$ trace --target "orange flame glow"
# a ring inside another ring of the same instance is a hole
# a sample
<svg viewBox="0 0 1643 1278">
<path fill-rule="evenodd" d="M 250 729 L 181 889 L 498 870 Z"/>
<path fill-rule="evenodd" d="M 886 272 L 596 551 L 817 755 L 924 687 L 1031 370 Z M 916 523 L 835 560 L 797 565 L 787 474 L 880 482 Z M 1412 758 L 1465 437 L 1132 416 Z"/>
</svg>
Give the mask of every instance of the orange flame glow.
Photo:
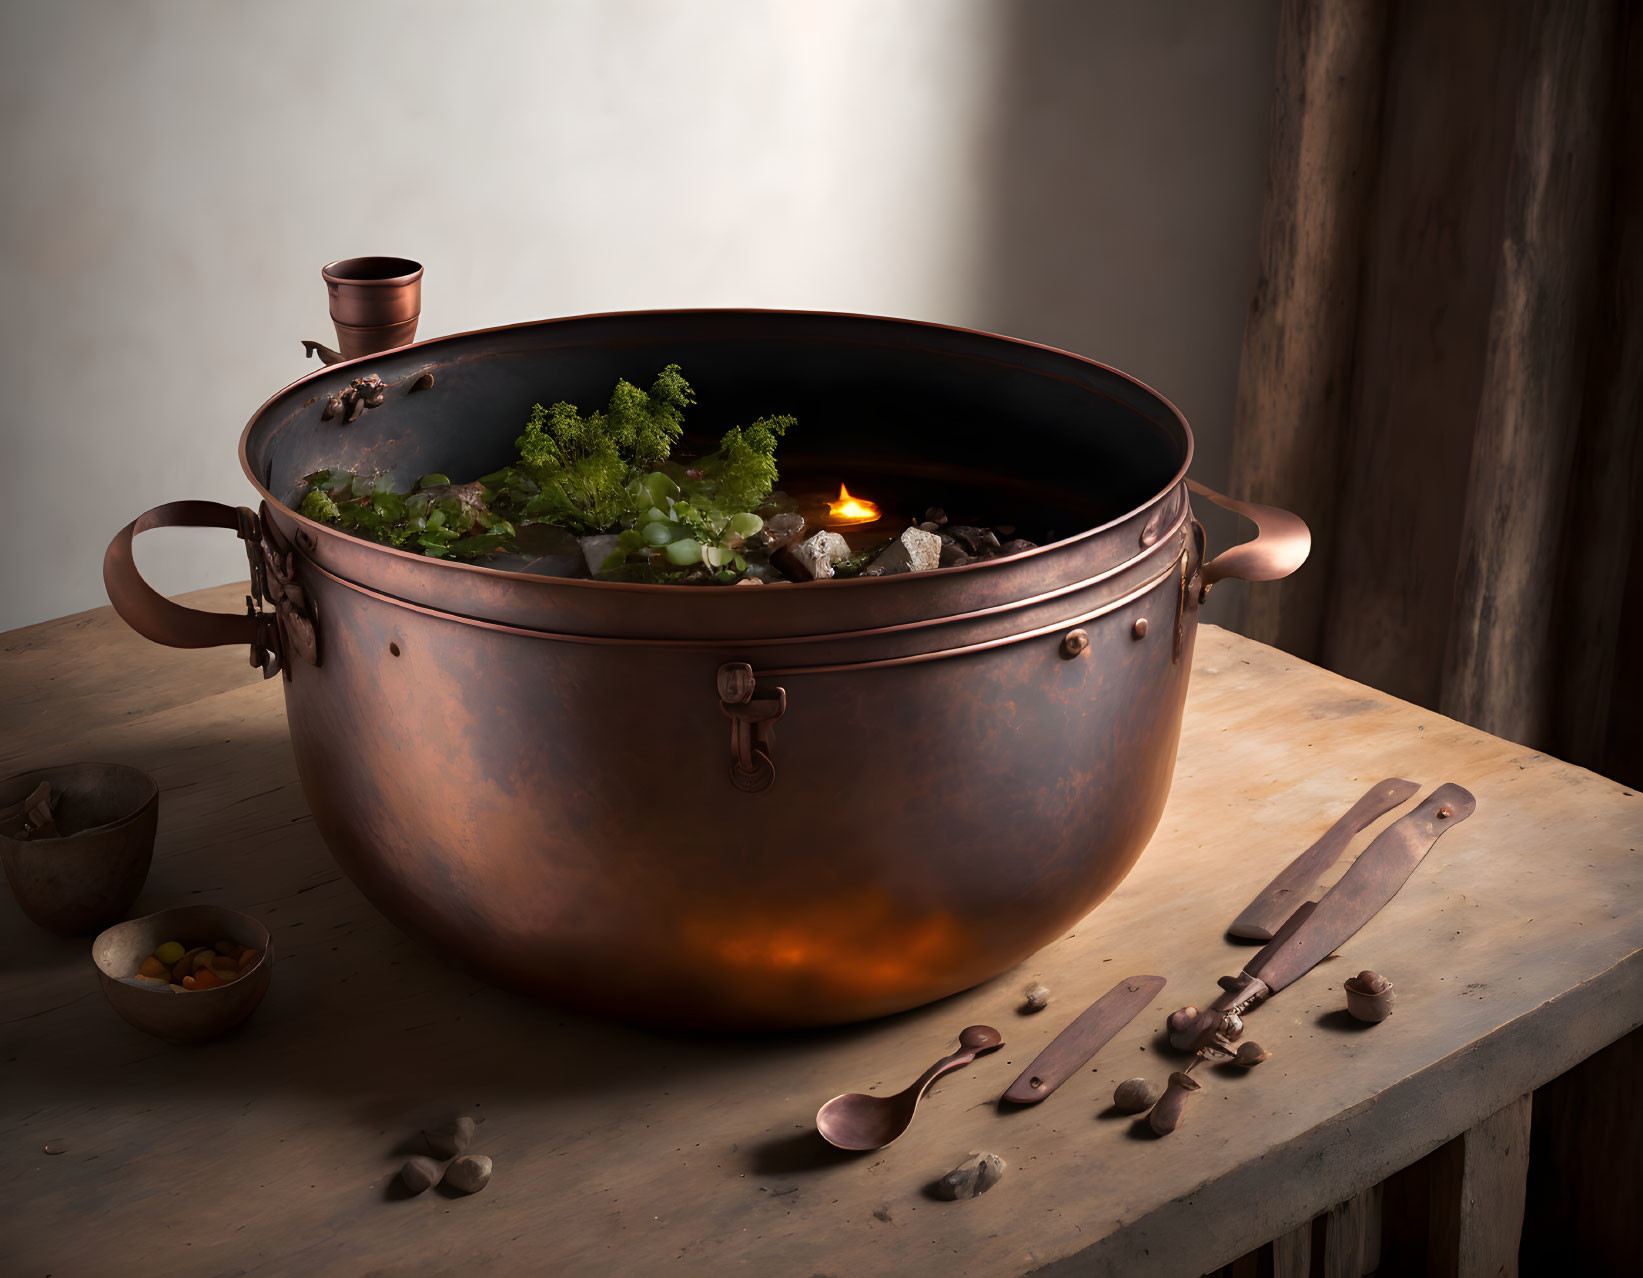
<svg viewBox="0 0 1643 1278">
<path fill-rule="evenodd" d="M 839 524 L 863 523 L 878 519 L 880 515 L 880 508 L 875 503 L 853 496 L 841 482 L 839 498 L 829 504 L 829 522 Z"/>
</svg>

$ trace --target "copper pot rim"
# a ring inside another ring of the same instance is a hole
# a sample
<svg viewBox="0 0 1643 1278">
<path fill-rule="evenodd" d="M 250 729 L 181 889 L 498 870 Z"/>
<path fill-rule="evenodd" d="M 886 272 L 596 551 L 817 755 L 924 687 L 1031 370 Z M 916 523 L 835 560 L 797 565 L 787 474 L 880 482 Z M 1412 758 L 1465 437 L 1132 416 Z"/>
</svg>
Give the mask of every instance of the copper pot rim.
<svg viewBox="0 0 1643 1278">
<path fill-rule="evenodd" d="M 982 643 L 924 651 L 894 658 L 764 670 L 760 673 L 773 675 L 859 669 L 929 660 L 972 652 L 1045 635 L 1102 617 L 1139 599 L 1174 574 L 1183 555 L 1191 554 L 1188 544 L 1173 544 L 1186 518 L 1185 512 L 1166 535 L 1136 558 L 1073 583 L 963 613 L 945 614 L 887 624 L 817 633 L 724 637 L 589 634 L 522 625 L 453 611 L 433 604 L 400 597 L 348 578 L 310 559 L 309 569 L 352 592 L 428 618 L 519 637 L 586 646 L 662 649 L 691 652 L 764 651 L 855 643 L 859 641 L 945 630 L 1085 595 L 1118 580 L 1148 556 L 1168 554 L 1166 566 L 1137 585 L 1124 584 L 1119 592 L 1091 606 L 1081 604 L 1062 617 L 1027 630 L 1016 630 Z"/>
<path fill-rule="evenodd" d="M 256 474 L 249 459 L 249 439 L 268 409 L 302 386 L 373 359 L 435 349 L 445 343 L 530 329 L 604 319 L 681 318 L 693 316 L 772 316 L 860 321 L 976 338 L 1064 358 L 1122 381 L 1156 400 L 1180 428 L 1185 446 L 1183 459 L 1169 482 L 1146 499 L 1104 523 L 1014 555 L 940 570 L 941 577 L 1007 571 L 1040 555 L 1091 542 L 1160 503 L 1185 481 L 1195 455 L 1195 436 L 1184 414 L 1172 401 L 1145 382 L 1110 365 L 1057 347 L 984 330 L 897 317 L 854 312 L 747 307 L 708 307 L 599 312 L 526 321 L 447 334 L 315 369 L 280 389 L 256 409 L 241 432 L 238 453 L 243 474 L 263 500 L 286 514 L 312 538 L 346 536 L 377 552 L 451 573 L 481 573 L 535 589 L 572 589 L 650 597 L 702 593 L 704 586 L 600 581 L 525 574 L 427 556 L 359 538 L 305 516 L 272 493 Z M 777 591 L 894 589 L 904 577 L 888 576 L 791 583 Z M 1146 555 L 1151 547 L 1145 547 L 1127 563 Z"/>
<path fill-rule="evenodd" d="M 371 287 L 400 288 L 420 280 L 424 273 L 424 265 L 412 259 L 389 255 L 362 255 L 354 257 L 339 259 L 326 263 L 321 269 L 322 278 L 328 286 Z M 398 263 L 412 269 L 406 270 L 392 276 L 375 276 L 363 278 L 337 273 L 336 268 L 346 267 L 351 264 L 364 262 Z"/>
<path fill-rule="evenodd" d="M 149 808 L 156 803 L 160 794 L 160 788 L 155 778 L 147 772 L 128 764 L 91 760 L 84 760 L 29 769 L 0 780 L 0 788 L 25 779 L 36 783 L 78 769 L 94 768 L 122 772 L 145 783 L 147 790 L 142 800 L 126 814 L 102 823 L 77 830 L 72 833 L 54 836 L 51 842 L 62 843 L 110 831 L 131 824 L 140 819 Z"/>
</svg>

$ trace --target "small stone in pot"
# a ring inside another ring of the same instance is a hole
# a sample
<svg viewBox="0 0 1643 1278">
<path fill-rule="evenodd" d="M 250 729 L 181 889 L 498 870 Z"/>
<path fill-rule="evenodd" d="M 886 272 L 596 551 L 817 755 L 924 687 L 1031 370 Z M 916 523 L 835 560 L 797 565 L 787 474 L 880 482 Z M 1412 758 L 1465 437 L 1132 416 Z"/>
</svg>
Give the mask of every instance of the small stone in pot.
<svg viewBox="0 0 1643 1278">
<path fill-rule="evenodd" d="M 1152 1108 L 1162 1094 L 1162 1089 L 1155 1083 L 1141 1077 L 1133 1077 L 1120 1083 L 1114 1092 L 1113 1103 L 1122 1112 L 1134 1114 L 1142 1113 Z"/>
<path fill-rule="evenodd" d="M 462 1116 L 438 1127 L 424 1132 L 424 1137 L 431 1151 L 438 1157 L 449 1158 L 463 1153 L 471 1141 L 475 1128 L 475 1122 L 471 1117 Z"/>
<path fill-rule="evenodd" d="M 887 549 L 864 570 L 862 576 L 879 576 L 913 572 L 930 571 L 940 566 L 941 538 L 936 534 L 910 526 Z"/>
<path fill-rule="evenodd" d="M 1028 984 L 1023 991 L 1024 1002 L 1023 1011 L 1029 1013 L 1041 1011 L 1047 1006 L 1050 998 L 1050 992 L 1047 987 L 1035 981 Z"/>
<path fill-rule="evenodd" d="M 998 538 L 991 529 L 967 525 L 951 525 L 946 528 L 946 533 L 956 539 L 970 554 L 982 557 L 991 557 L 999 553 L 1000 545 Z"/>
<path fill-rule="evenodd" d="M 615 534 L 597 534 L 580 537 L 578 541 L 590 576 L 597 577 L 607 559 L 619 549 L 619 536 Z"/>
<path fill-rule="evenodd" d="M 982 1152 L 974 1153 L 963 1163 L 936 1181 L 932 1189 L 938 1198 L 951 1201 L 976 1197 L 988 1191 L 1001 1180 L 1006 1168 L 1006 1162 L 996 1154 Z"/>
<path fill-rule="evenodd" d="M 441 1167 L 434 1159 L 421 1155 L 408 1158 L 400 1170 L 400 1180 L 408 1191 L 413 1194 L 420 1194 L 439 1181 L 441 1174 Z"/>
<path fill-rule="evenodd" d="M 467 1154 L 455 1159 L 445 1171 L 444 1184 L 454 1191 L 465 1194 L 477 1193 L 485 1187 L 492 1174 L 492 1161 L 488 1156 Z"/>
<path fill-rule="evenodd" d="M 760 533 L 767 552 L 772 554 L 798 541 L 805 530 L 805 521 L 802 515 L 796 512 L 782 512 L 771 516 L 765 520 Z"/>
<path fill-rule="evenodd" d="M 833 564 L 849 558 L 850 550 L 848 543 L 841 534 L 824 529 L 810 537 L 773 554 L 772 561 L 788 576 L 801 581 L 829 579 L 834 575 Z"/>
</svg>

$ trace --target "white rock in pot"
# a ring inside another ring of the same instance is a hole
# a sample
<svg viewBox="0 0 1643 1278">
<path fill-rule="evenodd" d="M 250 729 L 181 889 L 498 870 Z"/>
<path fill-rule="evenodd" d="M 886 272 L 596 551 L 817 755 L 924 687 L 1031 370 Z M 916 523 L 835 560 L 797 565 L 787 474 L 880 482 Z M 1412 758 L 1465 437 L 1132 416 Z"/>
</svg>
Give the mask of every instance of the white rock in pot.
<svg viewBox="0 0 1643 1278">
<path fill-rule="evenodd" d="M 942 541 L 939 535 L 910 526 L 864 570 L 863 576 L 873 576 L 930 571 L 940 566 Z"/>
<path fill-rule="evenodd" d="M 777 554 L 777 560 L 786 571 L 813 580 L 822 580 L 833 576 L 833 564 L 848 558 L 851 552 L 848 543 L 842 535 L 828 530 L 823 530 Z"/>
<path fill-rule="evenodd" d="M 597 576 L 606 560 L 618 548 L 619 536 L 615 534 L 596 534 L 582 537 L 578 539 L 590 575 Z"/>
</svg>

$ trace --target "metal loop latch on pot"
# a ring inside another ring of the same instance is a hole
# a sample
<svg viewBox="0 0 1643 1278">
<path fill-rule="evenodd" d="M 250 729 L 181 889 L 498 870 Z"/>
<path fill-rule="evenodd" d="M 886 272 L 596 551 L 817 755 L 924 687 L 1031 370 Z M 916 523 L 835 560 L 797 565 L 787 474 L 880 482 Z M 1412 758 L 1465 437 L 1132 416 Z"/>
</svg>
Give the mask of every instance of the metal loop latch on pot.
<svg viewBox="0 0 1643 1278">
<path fill-rule="evenodd" d="M 770 752 L 773 746 L 775 724 L 786 713 L 786 688 L 776 687 L 771 695 L 757 696 L 756 675 L 748 663 L 727 663 L 719 668 L 717 681 L 721 710 L 731 721 L 731 781 L 739 789 L 748 793 L 757 793 L 769 788 L 775 779 L 775 768 Z"/>
<path fill-rule="evenodd" d="M 278 621 L 274 628 L 280 636 L 281 656 L 286 643 L 309 665 L 319 666 L 318 638 L 312 602 L 306 592 L 297 581 L 295 568 L 296 552 L 272 519 L 264 502 L 258 521 L 260 535 L 256 541 L 247 543 L 253 562 L 253 586 L 259 582 L 255 560 L 260 556 L 262 561 L 261 582 L 265 598 L 273 605 Z"/>
</svg>

